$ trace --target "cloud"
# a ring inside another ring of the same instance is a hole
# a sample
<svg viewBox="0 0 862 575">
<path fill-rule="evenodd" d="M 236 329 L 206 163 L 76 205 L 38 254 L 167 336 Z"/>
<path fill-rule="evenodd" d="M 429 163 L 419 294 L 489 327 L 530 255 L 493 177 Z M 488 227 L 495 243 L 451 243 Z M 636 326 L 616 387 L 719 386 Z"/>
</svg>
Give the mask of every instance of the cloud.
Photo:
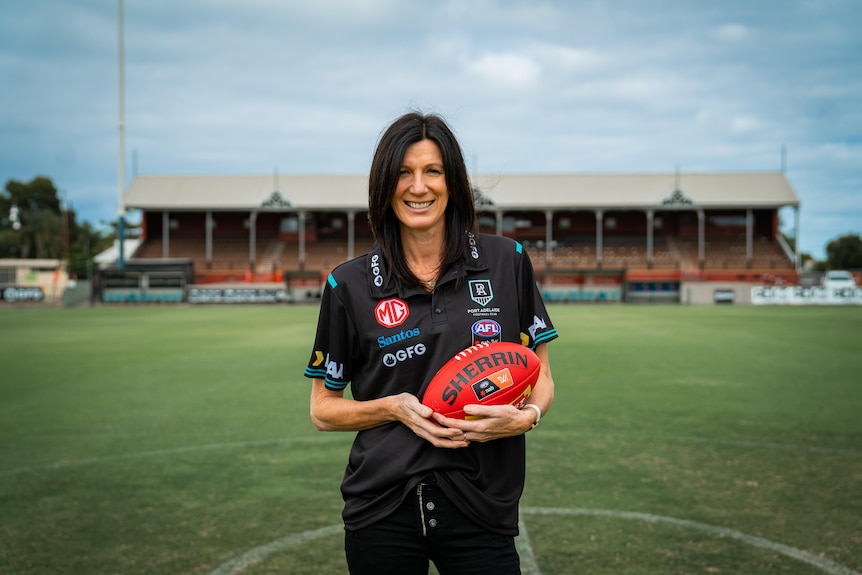
<svg viewBox="0 0 862 575">
<path fill-rule="evenodd" d="M 541 69 L 532 59 L 524 55 L 509 53 L 486 53 L 467 65 L 468 71 L 493 86 L 500 86 L 522 88 L 534 86 L 541 75 Z"/>
<path fill-rule="evenodd" d="M 720 41 L 730 43 L 740 42 L 747 39 L 750 34 L 750 28 L 742 24 L 725 24 L 715 28 L 713 35 Z"/>
<path fill-rule="evenodd" d="M 737 134 L 743 134 L 752 132 L 758 130 L 764 124 L 757 117 L 750 115 L 744 115 L 740 116 L 736 116 L 731 119 L 730 128 L 730 132 Z"/>
<path fill-rule="evenodd" d="M 551 70 L 560 75 L 580 75 L 594 73 L 600 70 L 602 66 L 608 64 L 608 59 L 601 53 L 593 49 L 585 48 L 577 48 L 565 45 L 551 44 L 539 44 L 532 47 L 531 51 L 541 63 L 542 67 L 547 70 Z"/>
</svg>

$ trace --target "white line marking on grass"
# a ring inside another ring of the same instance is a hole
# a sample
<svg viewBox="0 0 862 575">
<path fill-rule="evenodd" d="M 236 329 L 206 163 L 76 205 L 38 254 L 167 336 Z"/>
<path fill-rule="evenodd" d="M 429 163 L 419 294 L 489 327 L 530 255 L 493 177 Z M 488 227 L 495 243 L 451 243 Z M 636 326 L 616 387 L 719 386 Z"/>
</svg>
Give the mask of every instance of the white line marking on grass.
<svg viewBox="0 0 862 575">
<path fill-rule="evenodd" d="M 519 523 L 519 534 L 515 540 L 516 547 L 520 557 L 521 563 L 521 575 L 541 575 L 541 573 L 532 548 L 524 521 L 520 518 Z"/>
<path fill-rule="evenodd" d="M 339 524 L 297 534 L 257 547 L 221 565 L 208 575 L 237 575 L 247 568 L 259 563 L 271 555 L 278 552 L 283 551 L 318 538 L 333 535 L 339 532 L 343 532 L 343 525 Z"/>
<path fill-rule="evenodd" d="M 688 520 L 637 512 L 598 509 L 525 507 L 520 509 L 521 515 L 554 516 L 589 516 L 641 521 L 656 524 L 666 524 L 705 532 L 733 539 L 752 546 L 768 550 L 812 566 L 829 575 L 862 575 L 847 567 L 806 551 L 762 538 L 752 536 L 736 530 Z M 237 575 L 247 568 L 264 560 L 272 554 L 290 549 L 300 544 L 322 537 L 332 535 L 343 530 L 343 526 L 335 525 L 290 536 L 253 549 L 219 566 L 207 575 Z M 524 523 L 519 524 L 521 533 L 515 541 L 522 560 L 522 575 L 541 575 L 529 539 Z"/>
<path fill-rule="evenodd" d="M 343 531 L 343 525 L 338 524 L 289 536 L 255 548 L 219 566 L 207 575 L 238 575 L 248 568 L 263 561 L 271 555 L 287 550 L 315 539 L 333 535 Z M 542 575 L 535 559 L 524 524 L 520 522 L 519 527 L 521 533 L 516 539 L 516 546 L 521 557 L 522 575 Z"/>
<path fill-rule="evenodd" d="M 528 515 L 561 516 L 594 516 L 641 521 L 657 524 L 667 524 L 702 531 L 737 540 L 752 546 L 769 550 L 810 565 L 830 575 L 862 575 L 847 567 L 806 551 L 762 538 L 752 536 L 736 530 L 692 521 L 643 513 L 612 510 L 569 508 L 536 508 L 528 507 L 521 509 L 521 513 Z"/>
<path fill-rule="evenodd" d="M 315 443 L 328 440 L 338 439 L 338 437 L 321 434 L 316 436 L 259 440 L 253 441 L 206 444 L 156 450 L 94 457 L 75 460 L 61 461 L 39 465 L 0 470 L 0 477 L 12 476 L 24 473 L 32 473 L 53 470 L 67 467 L 132 459 L 191 453 L 210 450 L 257 447 L 275 445 L 282 445 L 298 443 Z"/>
</svg>

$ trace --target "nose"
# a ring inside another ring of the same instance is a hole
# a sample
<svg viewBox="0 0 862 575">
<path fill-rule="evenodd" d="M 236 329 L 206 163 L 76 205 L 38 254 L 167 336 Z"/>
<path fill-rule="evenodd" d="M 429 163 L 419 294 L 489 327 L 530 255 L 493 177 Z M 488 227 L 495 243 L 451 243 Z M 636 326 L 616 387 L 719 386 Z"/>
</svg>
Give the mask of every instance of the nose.
<svg viewBox="0 0 862 575">
<path fill-rule="evenodd" d="M 423 173 L 420 171 L 413 175 L 412 182 L 410 188 L 413 193 L 420 194 L 426 191 L 427 187 L 425 183 Z"/>
</svg>

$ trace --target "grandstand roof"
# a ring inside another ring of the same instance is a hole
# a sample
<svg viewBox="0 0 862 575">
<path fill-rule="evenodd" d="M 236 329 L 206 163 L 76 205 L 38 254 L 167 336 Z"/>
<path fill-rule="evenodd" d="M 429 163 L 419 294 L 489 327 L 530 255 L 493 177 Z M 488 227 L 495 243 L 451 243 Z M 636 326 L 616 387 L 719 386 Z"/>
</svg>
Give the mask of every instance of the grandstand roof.
<svg viewBox="0 0 862 575">
<path fill-rule="evenodd" d="M 506 174 L 473 176 L 473 182 L 482 192 L 481 200 L 489 209 L 522 210 L 624 209 L 771 208 L 799 205 L 799 201 L 783 172 L 735 172 L 727 173 L 559 174 Z M 367 175 L 269 175 L 149 176 L 136 176 L 124 197 L 126 207 L 145 210 L 190 211 L 314 210 L 323 211 L 367 208 Z"/>
</svg>

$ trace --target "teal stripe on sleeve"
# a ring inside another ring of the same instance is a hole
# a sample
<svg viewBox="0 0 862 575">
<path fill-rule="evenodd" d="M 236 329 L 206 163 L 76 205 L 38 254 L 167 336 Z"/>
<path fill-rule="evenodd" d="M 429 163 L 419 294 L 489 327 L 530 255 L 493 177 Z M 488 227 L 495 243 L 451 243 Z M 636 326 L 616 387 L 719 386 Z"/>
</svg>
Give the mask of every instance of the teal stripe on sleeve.
<svg viewBox="0 0 862 575">
<path fill-rule="evenodd" d="M 349 382 L 340 382 L 334 381 L 326 377 L 324 381 L 327 389 L 338 391 L 344 390 L 347 386 Z"/>
<path fill-rule="evenodd" d="M 536 337 L 533 343 L 533 349 L 540 344 L 545 343 L 554 339 L 558 337 L 557 329 L 551 329 L 536 336 Z"/>
<path fill-rule="evenodd" d="M 331 272 L 328 276 L 327 281 L 331 287 L 332 289 L 336 288 L 338 284 Z"/>
</svg>

